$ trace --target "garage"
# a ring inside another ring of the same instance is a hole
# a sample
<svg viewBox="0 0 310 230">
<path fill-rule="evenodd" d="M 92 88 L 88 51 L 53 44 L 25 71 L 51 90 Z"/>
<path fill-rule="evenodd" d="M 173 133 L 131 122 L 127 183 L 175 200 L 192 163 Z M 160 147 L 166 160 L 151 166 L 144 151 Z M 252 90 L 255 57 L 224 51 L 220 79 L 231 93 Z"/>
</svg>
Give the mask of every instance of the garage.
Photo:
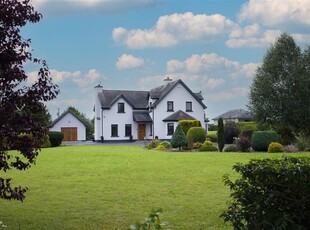
<svg viewBox="0 0 310 230">
<path fill-rule="evenodd" d="M 77 131 L 77 127 L 70 127 L 66 128 L 62 127 L 61 130 L 62 134 L 63 132 L 64 137 L 63 141 L 76 141 L 78 140 Z"/>
</svg>

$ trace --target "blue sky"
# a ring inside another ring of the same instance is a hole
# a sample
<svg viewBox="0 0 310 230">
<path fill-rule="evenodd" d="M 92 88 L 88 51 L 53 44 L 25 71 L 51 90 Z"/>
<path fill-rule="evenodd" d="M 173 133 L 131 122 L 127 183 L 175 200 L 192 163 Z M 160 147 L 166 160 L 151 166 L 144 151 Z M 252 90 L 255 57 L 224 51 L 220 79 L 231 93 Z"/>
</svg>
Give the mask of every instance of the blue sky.
<svg viewBox="0 0 310 230">
<path fill-rule="evenodd" d="M 36 9 L 43 14 L 43 20 L 36 24 L 28 25 L 22 29 L 23 37 L 32 39 L 31 48 L 35 56 L 47 60 L 54 82 L 59 85 L 61 92 L 57 99 L 47 103 L 48 109 L 55 120 L 58 109 L 62 112 L 69 106 L 73 106 L 91 118 L 93 118 L 94 88 L 100 81 L 105 89 L 117 89 L 148 90 L 164 83 L 164 79 L 168 76 L 174 80 L 181 79 L 195 92 L 202 91 L 207 107 L 206 116 L 211 119 L 231 109 L 246 108 L 249 87 L 256 70 L 270 46 L 281 32 L 288 32 L 294 37 L 297 44 L 303 48 L 310 43 L 310 0 L 144 0 L 31 0 Z M 35 80 L 37 67 L 27 64 L 25 68 L 29 75 L 29 84 Z"/>
</svg>

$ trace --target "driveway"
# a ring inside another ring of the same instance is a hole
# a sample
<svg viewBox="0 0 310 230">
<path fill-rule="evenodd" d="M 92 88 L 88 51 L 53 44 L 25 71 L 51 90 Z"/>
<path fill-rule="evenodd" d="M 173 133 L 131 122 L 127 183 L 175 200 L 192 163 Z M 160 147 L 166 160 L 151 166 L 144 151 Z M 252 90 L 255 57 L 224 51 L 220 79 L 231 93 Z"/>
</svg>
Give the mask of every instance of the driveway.
<svg viewBox="0 0 310 230">
<path fill-rule="evenodd" d="M 66 142 L 62 142 L 62 145 L 82 146 L 136 146 L 145 147 L 146 143 L 148 143 L 148 141 L 136 141 L 130 142 L 126 141 L 122 142 L 106 142 L 100 143 L 102 142 L 84 141 L 68 141 Z"/>
</svg>

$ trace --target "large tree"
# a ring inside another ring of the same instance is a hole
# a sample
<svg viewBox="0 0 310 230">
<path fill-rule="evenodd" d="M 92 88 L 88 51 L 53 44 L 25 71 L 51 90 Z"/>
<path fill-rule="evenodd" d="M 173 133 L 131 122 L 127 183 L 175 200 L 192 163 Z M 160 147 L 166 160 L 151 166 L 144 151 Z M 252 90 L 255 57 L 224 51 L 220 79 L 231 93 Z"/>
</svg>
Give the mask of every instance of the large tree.
<svg viewBox="0 0 310 230">
<path fill-rule="evenodd" d="M 278 37 L 276 41 L 267 52 L 260 67 L 257 70 L 250 89 L 249 102 L 249 107 L 254 116 L 254 119 L 261 124 L 266 124 L 270 125 L 279 132 L 282 136 L 290 132 L 299 133 L 310 135 L 310 50 L 309 48 L 302 52 L 300 48 L 296 44 L 293 38 L 288 33 L 283 33 Z"/>
<path fill-rule="evenodd" d="M 31 39 L 25 39 L 21 36 L 20 29 L 28 23 L 36 23 L 41 20 L 42 15 L 34 10 L 28 0 L 0 0 L 0 117 L 0 170 L 5 172 L 14 168 L 20 170 L 28 169 L 34 163 L 39 152 L 38 140 L 45 137 L 47 133 L 46 126 L 42 124 L 41 120 L 35 118 L 34 114 L 41 113 L 44 108 L 42 103 L 53 99 L 58 95 L 58 87 L 52 83 L 48 67 L 45 61 L 33 57 L 29 50 Z M 9 200 L 13 199 L 22 201 L 25 197 L 26 188 L 19 187 L 12 187 L 11 178 L 0 178 L 0 198 Z M 39 69 L 35 84 L 27 84 L 27 75 L 24 69 L 25 63 L 33 63 L 38 65 Z M 10 148 L 17 150 L 19 154 L 9 152 Z"/>
</svg>

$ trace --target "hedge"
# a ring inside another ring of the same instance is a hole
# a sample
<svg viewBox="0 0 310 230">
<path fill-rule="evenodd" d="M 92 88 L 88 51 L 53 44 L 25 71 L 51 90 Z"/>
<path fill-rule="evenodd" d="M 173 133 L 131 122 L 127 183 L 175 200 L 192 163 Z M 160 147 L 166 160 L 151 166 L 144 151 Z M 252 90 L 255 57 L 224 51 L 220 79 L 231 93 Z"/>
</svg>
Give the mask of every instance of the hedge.
<svg viewBox="0 0 310 230">
<path fill-rule="evenodd" d="M 268 147 L 271 142 L 279 142 L 279 137 L 276 131 L 254 131 L 251 138 L 251 144 L 252 148 L 256 151 L 267 151 Z"/>
<path fill-rule="evenodd" d="M 50 144 L 51 144 L 51 147 L 56 147 L 60 146 L 64 137 L 63 133 L 55 131 L 52 131 L 48 132 Z"/>
</svg>

